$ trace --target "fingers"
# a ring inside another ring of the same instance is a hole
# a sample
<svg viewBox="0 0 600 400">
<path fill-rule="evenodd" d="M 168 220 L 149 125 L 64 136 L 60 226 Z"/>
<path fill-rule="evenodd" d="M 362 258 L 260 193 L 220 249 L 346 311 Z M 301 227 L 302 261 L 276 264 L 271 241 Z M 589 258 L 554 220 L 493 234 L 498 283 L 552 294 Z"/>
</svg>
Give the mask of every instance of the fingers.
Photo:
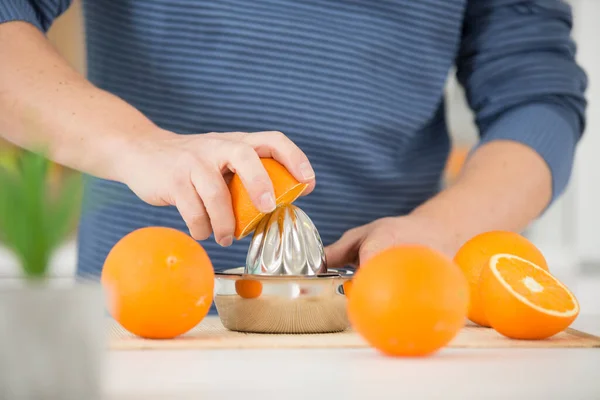
<svg viewBox="0 0 600 400">
<path fill-rule="evenodd" d="M 348 231 L 335 243 L 325 248 L 327 262 L 328 268 L 340 268 L 349 265 L 356 265 L 358 261 L 358 253 L 365 236 L 366 231 L 366 227 L 362 226 Z"/>
<path fill-rule="evenodd" d="M 204 240 L 208 238 L 212 232 L 210 220 L 203 203 L 198 194 L 188 182 L 176 186 L 175 192 L 175 205 L 186 224 L 192 237 L 197 240 Z"/>
<path fill-rule="evenodd" d="M 226 182 L 232 175 L 229 171 L 235 173 L 240 179 L 255 207 L 262 213 L 271 213 L 276 207 L 273 184 L 260 159 L 262 157 L 270 157 L 277 160 L 293 174 L 298 180 L 310 184 L 303 194 L 310 193 L 314 187 L 315 177 L 307 157 L 293 142 L 280 132 L 268 132 L 252 134 L 236 133 L 198 135 L 200 148 L 192 149 L 186 141 L 179 156 L 174 176 L 175 189 L 172 191 L 175 204 L 187 225 L 191 235 L 197 240 L 205 240 L 213 233 L 217 242 L 223 246 L 232 245 L 235 229 L 235 218 L 232 207 L 231 196 Z"/>
<path fill-rule="evenodd" d="M 227 159 L 228 168 L 234 172 L 239 176 L 253 203 L 258 210 L 264 213 L 270 213 L 275 209 L 276 205 L 273 186 L 268 174 L 260 160 L 259 156 L 252 147 L 244 143 L 240 142 L 227 147 L 229 148 L 229 154 L 224 155 Z"/>
<path fill-rule="evenodd" d="M 220 172 L 191 157 L 190 159 L 184 159 L 178 173 L 173 178 L 173 203 L 177 208 L 188 228 L 192 237 L 197 240 L 207 240 L 213 232 L 216 241 L 222 246 L 230 246 L 233 241 L 233 235 L 235 228 L 235 223 L 229 190 Z"/>
<path fill-rule="evenodd" d="M 226 184 L 222 176 L 217 171 L 213 171 L 208 168 L 199 168 L 192 170 L 191 177 L 192 183 L 199 196 L 201 197 L 209 218 L 209 227 L 212 226 L 216 242 L 225 247 L 230 246 L 233 241 L 233 236 L 235 228 L 235 218 L 233 212 L 230 193 Z"/>
<path fill-rule="evenodd" d="M 280 162 L 298 181 L 309 184 L 303 195 L 309 194 L 314 189 L 315 183 L 315 174 L 307 156 L 302 151 L 294 142 L 282 133 L 277 131 L 266 131 L 249 134 L 244 137 L 244 141 L 253 147 L 259 157 L 270 157 Z"/>
<path fill-rule="evenodd" d="M 371 224 L 371 229 L 369 229 L 368 235 L 361 244 L 358 256 L 360 264 L 363 265 L 373 257 L 379 253 L 395 245 L 395 244 L 404 242 L 403 240 L 399 240 L 395 234 L 399 229 L 395 226 L 391 226 L 384 221 L 386 220 L 379 220 L 378 223 Z"/>
<path fill-rule="evenodd" d="M 360 248 L 358 258 L 360 264 L 363 264 L 380 252 L 384 250 L 393 245 L 393 243 L 386 239 L 377 239 L 377 236 L 374 235 L 375 239 L 369 239 L 364 241 Z"/>
</svg>

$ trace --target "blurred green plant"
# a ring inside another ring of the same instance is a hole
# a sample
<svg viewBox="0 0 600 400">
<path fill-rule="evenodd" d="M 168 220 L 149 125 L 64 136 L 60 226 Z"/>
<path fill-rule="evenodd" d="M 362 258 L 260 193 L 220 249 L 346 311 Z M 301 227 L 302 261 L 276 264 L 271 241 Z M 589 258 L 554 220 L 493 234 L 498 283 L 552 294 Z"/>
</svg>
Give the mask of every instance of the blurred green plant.
<svg viewBox="0 0 600 400">
<path fill-rule="evenodd" d="M 22 151 L 10 160 L 4 159 L 0 164 L 0 242 L 15 254 L 19 261 L 26 279 L 37 280 L 46 278 L 50 260 L 54 252 L 72 232 L 73 224 L 79 213 L 81 193 L 81 176 L 77 173 L 66 174 L 56 183 L 50 179 L 50 172 L 53 164 L 41 153 Z"/>
</svg>

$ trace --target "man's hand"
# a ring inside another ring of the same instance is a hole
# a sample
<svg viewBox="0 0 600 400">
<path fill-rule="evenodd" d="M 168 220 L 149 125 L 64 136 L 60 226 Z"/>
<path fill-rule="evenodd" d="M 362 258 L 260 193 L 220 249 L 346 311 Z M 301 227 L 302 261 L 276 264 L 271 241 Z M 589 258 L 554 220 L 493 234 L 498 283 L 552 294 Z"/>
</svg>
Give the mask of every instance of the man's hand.
<svg viewBox="0 0 600 400">
<path fill-rule="evenodd" d="M 37 28 L 27 22 L 15 21 L 0 25 L 0 52 L 3 56 L 0 71 L 0 134 L 17 146 L 32 150 L 47 149 L 50 160 L 97 177 L 123 183 L 130 187 L 143 201 L 156 206 L 176 205 L 195 240 L 204 240 L 214 233 L 216 241 L 224 246 L 230 246 L 235 228 L 235 221 L 226 183 L 232 172 L 237 172 L 249 193 L 256 208 L 265 212 L 273 211 L 275 204 L 272 182 L 258 158 L 263 157 L 274 158 L 282 164 L 301 182 L 310 184 L 304 194 L 310 193 L 314 186 L 314 173 L 305 154 L 281 132 L 234 133 L 186 135 L 179 135 L 160 128 L 139 111 L 117 96 L 97 88 L 71 67 Z"/>
<path fill-rule="evenodd" d="M 303 195 L 310 193 L 314 187 L 314 173 L 307 157 L 290 139 L 280 132 L 270 131 L 247 134 L 241 132 L 180 135 L 158 130 L 155 135 L 149 135 L 131 142 L 131 146 L 126 146 L 121 163 L 123 172 L 119 179 L 129 186 L 136 195 L 149 204 L 160 206 L 172 205 L 177 207 L 193 237 L 198 240 L 205 240 L 214 232 L 215 240 L 224 247 L 232 244 L 235 227 L 235 220 L 227 183 L 233 172 L 239 175 L 254 204 L 261 212 L 268 213 L 275 209 L 274 189 L 268 174 L 260 161 L 261 156 L 275 159 L 288 169 L 299 181 L 310 185 Z"/>
<path fill-rule="evenodd" d="M 443 252 L 451 258 L 461 244 L 452 239 L 456 236 L 445 227 L 440 225 L 433 220 L 421 215 L 408 215 L 408 216 L 384 218 L 348 231 L 335 243 L 326 248 L 326 255 L 329 268 L 337 268 L 349 265 L 357 267 L 379 252 L 395 245 L 408 244 L 419 244 L 429 246 Z"/>
<path fill-rule="evenodd" d="M 305 154 L 280 132 L 237 133 L 181 135 L 163 130 L 136 109 L 119 97 L 97 88 L 71 67 L 37 28 L 23 21 L 14 21 L 0 25 L 0 52 L 3 56 L 0 69 L 0 134 L 16 146 L 36 151 L 44 148 L 50 159 L 60 164 L 97 177 L 126 184 L 144 201 L 153 205 L 172 205 L 177 207 L 194 238 L 202 241 L 214 232 L 216 241 L 225 246 L 231 244 L 234 231 L 234 218 L 226 182 L 232 172 L 238 172 L 257 209 L 270 212 L 274 207 L 272 184 L 258 157 L 270 157 L 279 161 L 301 182 L 310 183 L 306 195 L 314 188 L 314 173 Z"/>
</svg>

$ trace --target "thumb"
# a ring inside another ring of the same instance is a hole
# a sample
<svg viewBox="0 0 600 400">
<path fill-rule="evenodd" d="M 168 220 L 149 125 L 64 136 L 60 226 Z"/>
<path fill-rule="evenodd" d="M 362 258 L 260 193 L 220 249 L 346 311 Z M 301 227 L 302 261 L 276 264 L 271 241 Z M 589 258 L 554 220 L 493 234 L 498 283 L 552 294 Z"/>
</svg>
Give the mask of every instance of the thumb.
<svg viewBox="0 0 600 400">
<path fill-rule="evenodd" d="M 360 227 L 348 231 L 336 242 L 326 247 L 325 250 L 328 268 L 340 268 L 350 264 L 355 264 L 358 257 L 358 252 L 366 231 L 364 227 Z"/>
</svg>

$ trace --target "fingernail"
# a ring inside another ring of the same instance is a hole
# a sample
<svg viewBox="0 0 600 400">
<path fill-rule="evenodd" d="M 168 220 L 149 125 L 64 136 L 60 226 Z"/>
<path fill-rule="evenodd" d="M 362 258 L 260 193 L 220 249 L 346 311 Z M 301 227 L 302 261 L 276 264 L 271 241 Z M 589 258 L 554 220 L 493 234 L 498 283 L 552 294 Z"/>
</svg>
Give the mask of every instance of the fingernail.
<svg viewBox="0 0 600 400">
<path fill-rule="evenodd" d="M 219 243 L 222 247 L 228 247 L 232 245 L 233 241 L 233 237 L 231 236 L 227 236 L 222 239 L 221 240 Z"/>
<path fill-rule="evenodd" d="M 310 163 L 306 162 L 306 163 L 301 164 L 299 168 L 302 176 L 304 180 L 309 180 L 314 179 L 315 175 L 314 171 L 311 166 Z"/>
<path fill-rule="evenodd" d="M 274 210 L 276 206 L 275 200 L 272 194 L 268 192 L 267 192 L 262 195 L 260 199 L 260 203 L 261 207 L 264 212 L 270 212 Z"/>
</svg>

